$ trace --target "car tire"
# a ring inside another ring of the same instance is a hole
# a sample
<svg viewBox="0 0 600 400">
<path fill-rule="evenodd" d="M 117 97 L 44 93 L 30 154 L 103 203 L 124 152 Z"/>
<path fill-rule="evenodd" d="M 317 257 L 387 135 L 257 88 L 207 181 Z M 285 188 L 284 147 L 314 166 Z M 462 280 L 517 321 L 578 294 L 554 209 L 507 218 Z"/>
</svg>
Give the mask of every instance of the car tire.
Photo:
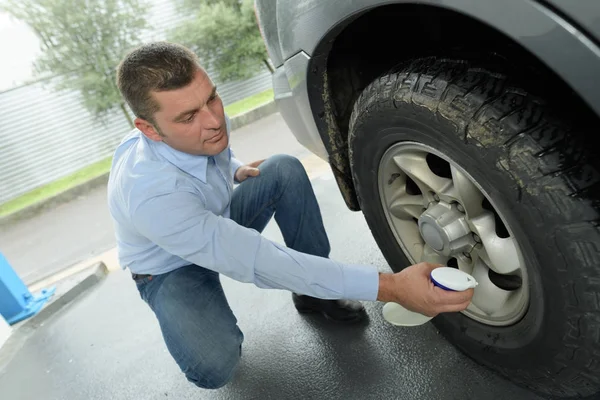
<svg viewBox="0 0 600 400">
<path fill-rule="evenodd" d="M 598 189 L 600 185 L 599 161 L 585 141 L 587 135 L 573 123 L 557 118 L 557 112 L 503 75 L 464 61 L 429 57 L 408 62 L 378 78 L 366 87 L 355 103 L 351 117 L 348 143 L 353 178 L 360 206 L 377 243 L 390 266 L 396 273 L 412 263 L 400 245 L 386 217 L 379 190 L 379 163 L 389 147 L 402 142 L 419 143 L 439 150 L 458 163 L 492 198 L 514 233 L 527 267 L 529 300 L 525 314 L 516 322 L 508 326 L 493 326 L 479 322 L 461 313 L 440 314 L 432 322 L 448 340 L 476 361 L 497 371 L 516 383 L 543 395 L 562 398 L 600 396 L 600 218 Z"/>
</svg>

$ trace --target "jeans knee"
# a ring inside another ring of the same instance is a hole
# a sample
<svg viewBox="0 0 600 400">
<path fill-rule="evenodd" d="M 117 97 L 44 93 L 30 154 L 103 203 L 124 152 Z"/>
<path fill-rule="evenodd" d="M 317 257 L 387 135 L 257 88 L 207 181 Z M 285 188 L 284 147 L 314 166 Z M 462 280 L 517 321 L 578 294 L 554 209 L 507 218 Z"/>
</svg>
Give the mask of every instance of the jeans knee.
<svg viewBox="0 0 600 400">
<path fill-rule="evenodd" d="M 285 180 L 295 180 L 299 178 L 303 178 L 307 176 L 305 169 L 302 163 L 295 157 L 289 155 L 282 154 L 271 157 L 271 161 L 276 165 L 276 169 L 281 177 Z"/>
<path fill-rule="evenodd" d="M 224 355 L 220 358 L 216 359 L 209 363 L 203 362 L 198 364 L 194 367 L 184 371 L 187 379 L 192 383 L 200 388 L 207 389 L 218 389 L 224 386 L 232 380 L 240 360 L 241 352 L 241 347 L 236 350 L 232 351 L 232 354 Z"/>
</svg>

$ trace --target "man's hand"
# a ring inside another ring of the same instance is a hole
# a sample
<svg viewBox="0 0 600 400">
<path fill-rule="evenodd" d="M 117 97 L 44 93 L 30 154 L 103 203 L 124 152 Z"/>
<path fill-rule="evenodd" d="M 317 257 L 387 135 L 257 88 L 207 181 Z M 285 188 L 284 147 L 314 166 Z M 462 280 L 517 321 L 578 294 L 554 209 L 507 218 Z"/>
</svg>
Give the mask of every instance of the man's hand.
<svg viewBox="0 0 600 400">
<path fill-rule="evenodd" d="M 254 177 L 258 176 L 260 172 L 258 166 L 265 160 L 255 161 L 247 165 L 244 165 L 238 168 L 235 173 L 235 180 L 240 183 L 249 177 Z"/>
<path fill-rule="evenodd" d="M 380 274 L 379 291 L 377 300 L 387 302 L 395 302 L 410 310 L 432 317 L 444 312 L 458 312 L 467 308 L 475 291 L 471 289 L 464 291 L 449 291 L 435 287 L 430 278 L 430 274 L 433 269 L 443 266 L 426 263 L 419 263 L 394 274 Z"/>
</svg>

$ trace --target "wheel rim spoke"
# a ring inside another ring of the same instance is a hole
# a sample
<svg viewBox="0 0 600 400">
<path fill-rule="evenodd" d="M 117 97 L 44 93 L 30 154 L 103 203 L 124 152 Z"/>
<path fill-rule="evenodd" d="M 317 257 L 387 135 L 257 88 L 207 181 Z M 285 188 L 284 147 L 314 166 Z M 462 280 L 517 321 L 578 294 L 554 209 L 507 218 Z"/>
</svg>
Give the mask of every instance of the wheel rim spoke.
<svg viewBox="0 0 600 400">
<path fill-rule="evenodd" d="M 472 301 L 480 310 L 491 316 L 504 308 L 511 295 L 511 293 L 499 288 L 489 279 L 488 272 L 488 267 L 481 260 L 476 263 L 472 274 L 478 283 Z"/>
<path fill-rule="evenodd" d="M 500 274 L 511 274 L 520 269 L 520 262 L 517 247 L 514 238 L 510 237 L 506 238 L 501 238 L 496 234 L 495 227 L 495 219 L 493 213 L 486 211 L 478 217 L 471 220 L 471 225 L 473 229 L 478 235 L 486 252 L 481 252 L 480 256 L 492 270 Z"/>
<path fill-rule="evenodd" d="M 402 188 L 391 200 L 389 207 L 391 214 L 400 219 L 409 220 L 414 218 L 418 219 L 424 209 L 424 197 L 421 195 L 411 195 L 406 193 L 405 187 Z"/>
<path fill-rule="evenodd" d="M 486 265 L 490 265 L 491 263 L 489 256 L 483 247 L 483 246 L 480 245 L 479 247 L 476 247 L 477 249 L 476 253 L 477 257 L 483 261 Z"/>
<path fill-rule="evenodd" d="M 432 249 L 428 244 L 424 244 L 423 248 L 423 252 L 421 258 L 421 262 L 427 262 L 433 264 L 437 264 L 446 265 L 449 259 L 450 258 L 439 254 Z"/>
<path fill-rule="evenodd" d="M 470 179 L 453 165 L 451 165 L 451 169 L 453 185 L 450 196 L 455 197 L 464 208 L 468 218 L 474 218 L 483 212 L 482 204 L 484 197 L 481 192 Z"/>
<path fill-rule="evenodd" d="M 460 257 L 458 258 L 457 259 L 458 269 L 469 274 L 472 274 L 473 268 L 473 266 L 471 262 L 468 262 Z"/>
<path fill-rule="evenodd" d="M 426 153 L 416 152 L 409 152 L 411 153 L 400 154 L 393 157 L 394 163 L 416 183 L 422 193 L 430 192 L 439 193 L 449 189 L 452 185 L 452 180 L 435 175 L 430 169 L 426 159 Z"/>
</svg>

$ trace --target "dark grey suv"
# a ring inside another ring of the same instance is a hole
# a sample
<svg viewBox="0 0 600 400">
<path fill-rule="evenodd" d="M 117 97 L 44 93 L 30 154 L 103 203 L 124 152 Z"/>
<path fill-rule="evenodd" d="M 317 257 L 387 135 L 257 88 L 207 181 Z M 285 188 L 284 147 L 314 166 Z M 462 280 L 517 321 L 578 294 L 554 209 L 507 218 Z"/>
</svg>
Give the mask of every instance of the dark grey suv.
<svg viewBox="0 0 600 400">
<path fill-rule="evenodd" d="M 471 306 L 463 313 L 439 315 L 432 321 L 450 341 L 477 361 L 542 394 L 560 397 L 594 397 L 600 394 L 600 166 L 595 140 L 600 124 L 600 2 L 596 0 L 423 0 L 418 2 L 371 0 L 257 0 L 255 4 L 259 25 L 275 69 L 273 84 L 280 111 L 298 141 L 329 163 L 349 209 L 363 212 L 379 247 L 395 271 L 420 261 L 443 263 L 473 274 L 479 283 Z"/>
</svg>

